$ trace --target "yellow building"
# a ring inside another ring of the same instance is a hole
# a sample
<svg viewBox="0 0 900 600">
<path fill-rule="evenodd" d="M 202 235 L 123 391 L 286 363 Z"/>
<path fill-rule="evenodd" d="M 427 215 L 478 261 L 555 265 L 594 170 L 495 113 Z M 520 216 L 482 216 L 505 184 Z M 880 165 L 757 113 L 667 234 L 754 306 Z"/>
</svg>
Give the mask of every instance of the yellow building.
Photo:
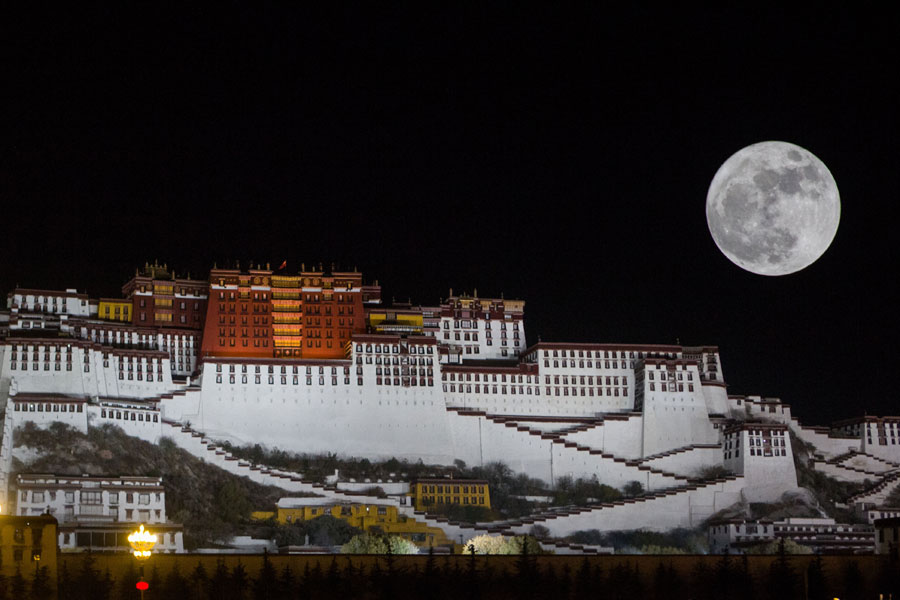
<svg viewBox="0 0 900 600">
<path fill-rule="evenodd" d="M 288 524 L 310 520 L 326 515 L 343 520 L 352 526 L 367 532 L 380 532 L 390 535 L 398 535 L 424 547 L 447 545 L 452 543 L 440 528 L 430 527 L 423 523 L 399 513 L 398 507 L 374 504 L 333 503 L 319 498 L 283 498 L 279 500 L 276 512 L 252 512 L 251 518 L 262 520 L 274 517 L 280 524 Z"/>
<path fill-rule="evenodd" d="M 127 322 L 132 322 L 132 304 L 130 300 L 107 299 L 101 298 L 98 305 L 98 319 Z"/>
<path fill-rule="evenodd" d="M 420 334 L 424 331 L 424 322 L 421 310 L 405 309 L 370 310 L 367 317 L 369 330 L 374 333 L 384 333 L 401 335 Z"/>
<path fill-rule="evenodd" d="M 468 480 L 438 479 L 421 479 L 414 482 L 411 486 L 410 495 L 417 510 L 426 510 L 432 506 L 453 504 L 467 506 L 476 506 L 490 509 L 490 498 L 488 482 L 484 480 Z"/>
<path fill-rule="evenodd" d="M 32 580 L 36 569 L 40 567 L 47 569 L 47 575 L 54 588 L 57 577 L 57 520 L 50 515 L 30 516 L 16 516 L 0 515 L 0 574 L 8 578 L 18 570 L 26 581 Z"/>
</svg>

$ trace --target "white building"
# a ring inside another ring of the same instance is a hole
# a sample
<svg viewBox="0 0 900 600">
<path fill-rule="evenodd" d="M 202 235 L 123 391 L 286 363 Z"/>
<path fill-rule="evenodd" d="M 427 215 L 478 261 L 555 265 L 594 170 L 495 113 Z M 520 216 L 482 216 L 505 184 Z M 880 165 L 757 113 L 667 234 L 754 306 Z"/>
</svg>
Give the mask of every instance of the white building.
<svg viewBox="0 0 900 600">
<path fill-rule="evenodd" d="M 160 477 L 111 477 L 71 476 L 43 474 L 20 474 L 17 478 L 17 514 L 22 516 L 49 513 L 61 523 L 76 522 L 119 522 L 153 524 L 166 522 L 165 501 L 165 490 Z"/>
<path fill-rule="evenodd" d="M 795 491 L 798 486 L 789 432 L 786 425 L 770 423 L 744 422 L 725 428 L 722 450 L 725 468 L 737 474 L 743 475 L 753 485 L 748 485 L 744 492 L 748 500 L 758 502 L 766 502 L 777 501 L 784 492 Z"/>
<path fill-rule="evenodd" d="M 50 513 L 59 523 L 59 546 L 64 551 L 128 551 L 127 535 L 143 524 L 160 537 L 155 552 L 183 552 L 183 526 L 166 522 L 165 491 L 160 477 L 111 477 L 71 476 L 44 474 L 21 474 L 17 476 L 16 513 L 22 516 Z"/>
<path fill-rule="evenodd" d="M 67 289 L 63 291 L 53 290 L 42 290 L 18 288 L 8 295 L 7 306 L 13 315 L 24 313 L 39 313 L 85 317 L 91 317 L 91 304 L 88 295 L 84 293 L 78 293 L 76 289 Z"/>
<path fill-rule="evenodd" d="M 450 298 L 441 304 L 441 311 L 439 327 L 436 337 L 440 344 L 456 349 L 463 360 L 468 359 L 513 359 L 519 356 L 526 347 L 524 324 L 524 301 L 500 299 L 478 298 L 477 291 L 474 296 L 454 296 L 451 289 Z M 447 355 L 456 356 L 456 352 Z"/>
<path fill-rule="evenodd" d="M 742 552 L 751 547 L 782 539 L 789 539 L 799 544 L 812 548 L 814 552 L 823 554 L 840 553 L 869 554 L 875 551 L 875 528 L 871 525 L 846 524 L 838 523 L 833 518 L 805 518 L 792 517 L 777 521 L 767 521 L 725 520 L 711 522 L 708 528 L 708 537 L 710 552 L 716 554 L 726 552 Z"/>
</svg>

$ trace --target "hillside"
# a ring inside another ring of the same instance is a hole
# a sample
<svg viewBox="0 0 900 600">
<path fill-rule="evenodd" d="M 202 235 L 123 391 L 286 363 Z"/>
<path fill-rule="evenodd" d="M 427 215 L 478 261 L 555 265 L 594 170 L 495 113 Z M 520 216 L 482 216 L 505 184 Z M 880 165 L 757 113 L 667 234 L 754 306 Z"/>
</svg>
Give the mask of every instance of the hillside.
<svg viewBox="0 0 900 600">
<path fill-rule="evenodd" d="M 86 435 L 59 422 L 44 431 L 28 423 L 14 432 L 13 478 L 20 473 L 162 476 L 166 491 L 166 509 L 169 520 L 185 525 L 185 546 L 191 549 L 214 544 L 220 540 L 250 529 L 249 516 L 250 510 L 273 510 L 277 499 L 286 494 L 278 488 L 260 485 L 207 464 L 178 447 L 166 438 L 156 445 L 128 436 L 118 427 L 108 425 L 92 428 Z"/>
</svg>

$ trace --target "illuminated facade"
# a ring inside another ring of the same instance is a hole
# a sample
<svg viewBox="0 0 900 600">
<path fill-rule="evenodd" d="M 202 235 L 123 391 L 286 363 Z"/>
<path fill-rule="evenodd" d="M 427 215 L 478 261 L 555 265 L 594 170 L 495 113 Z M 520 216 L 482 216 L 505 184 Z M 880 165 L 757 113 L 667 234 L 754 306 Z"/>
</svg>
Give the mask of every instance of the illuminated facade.
<svg viewBox="0 0 900 600">
<path fill-rule="evenodd" d="M 651 528 L 693 526 L 737 501 L 775 501 L 798 486 L 787 431 L 816 449 L 814 469 L 853 480 L 878 479 L 882 486 L 862 493 L 853 503 L 878 507 L 900 481 L 890 473 L 900 461 L 900 419 L 869 417 L 830 428 L 802 426 L 780 400 L 728 394 L 718 347 L 651 344 L 525 342 L 524 301 L 454 293 L 434 306 L 382 305 L 380 285 L 364 283 L 361 272 L 319 268 L 213 268 L 205 281 L 176 277 L 166 265 L 148 264 L 123 287 L 123 300 L 93 300 L 73 290 L 59 292 L 18 289 L 9 294 L 9 334 L 0 346 L 0 388 L 5 395 L 4 447 L 0 452 L 0 503 L 11 468 L 11 429 L 27 421 L 43 427 L 60 420 L 84 430 L 109 423 L 150 442 L 171 435 L 196 455 L 205 456 L 211 439 L 242 445 L 259 442 L 293 452 L 328 453 L 378 460 L 394 458 L 448 465 L 459 459 L 472 466 L 501 461 L 513 470 L 552 484 L 561 477 L 593 479 L 618 489 L 637 481 L 661 508 L 647 521 L 644 501 L 603 508 L 603 527 L 625 528 L 638 521 Z M 417 510 L 439 505 L 491 506 L 487 487 L 467 481 L 419 481 L 412 493 Z M 556 533 L 599 527 L 591 511 L 547 519 Z M 734 475 L 701 482 L 704 473 L 725 467 Z M 131 323 L 119 311 L 130 303 Z"/>
<path fill-rule="evenodd" d="M 323 516 L 329 516 L 346 521 L 349 525 L 367 532 L 401 536 L 423 546 L 442 546 L 452 543 L 440 528 L 432 527 L 400 513 L 397 506 L 378 504 L 324 501 L 320 498 L 283 498 L 278 501 L 277 512 L 254 512 L 251 517 L 259 520 L 274 518 L 281 524 L 288 524 L 311 520 Z"/>
<path fill-rule="evenodd" d="M 344 357 L 346 345 L 353 334 L 365 332 L 366 322 L 364 303 L 380 299 L 379 289 L 362 285 L 362 275 L 357 272 L 302 271 L 297 275 L 287 275 L 270 269 L 268 264 L 266 269 L 213 269 L 210 274 L 209 288 L 210 300 L 202 346 L 202 356 L 209 357 L 338 359 Z"/>
<path fill-rule="evenodd" d="M 176 277 L 174 270 L 170 271 L 166 265 L 148 264 L 122 287 L 123 296 L 132 302 L 132 322 L 139 327 L 177 328 L 199 330 L 203 328 L 207 302 L 208 286 L 207 281 Z"/>
<path fill-rule="evenodd" d="M 17 516 L 0 515 L 0 574 L 7 582 L 18 571 L 26 581 L 31 581 L 38 567 L 47 568 L 47 575 L 50 581 L 55 581 L 57 576 L 57 520 L 48 515 L 23 517 Z"/>
<path fill-rule="evenodd" d="M 122 300 L 101 298 L 98 303 L 97 318 L 103 320 L 110 321 L 125 322 L 130 323 L 132 319 L 132 302 L 127 300 Z"/>
<path fill-rule="evenodd" d="M 419 479 L 412 484 L 410 492 L 413 503 L 417 510 L 427 510 L 433 506 L 450 505 L 475 506 L 490 509 L 490 496 L 488 482 L 484 480 L 457 480 L 443 478 L 445 479 Z"/>
</svg>

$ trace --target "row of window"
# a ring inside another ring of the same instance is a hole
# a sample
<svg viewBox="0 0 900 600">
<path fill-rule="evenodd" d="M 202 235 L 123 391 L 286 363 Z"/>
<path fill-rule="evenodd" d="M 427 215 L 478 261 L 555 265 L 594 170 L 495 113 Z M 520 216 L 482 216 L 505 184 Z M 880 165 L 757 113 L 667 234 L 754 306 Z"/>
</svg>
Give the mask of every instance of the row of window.
<svg viewBox="0 0 900 600">
<path fill-rule="evenodd" d="M 400 354 L 400 346 L 396 345 L 383 344 L 366 344 L 364 352 L 371 353 Z M 411 344 L 406 347 L 408 354 L 432 354 L 434 351 L 432 346 L 428 345 Z M 356 343 L 356 352 L 363 352 L 363 344 Z"/>
<path fill-rule="evenodd" d="M 548 387 L 544 388 L 547 396 L 555 396 L 614 397 L 628 397 L 627 389 L 614 388 L 598 388 L 588 387 Z M 453 393 L 457 392 L 464 393 L 482 393 L 482 386 L 484 393 L 493 394 L 498 394 L 498 385 L 462 384 L 443 384 L 443 391 Z M 501 385 L 499 393 L 506 395 L 508 386 L 510 395 L 540 395 L 540 386 L 509 386 Z"/>
<path fill-rule="evenodd" d="M 665 392 L 684 392 L 684 384 L 680 383 L 677 384 L 673 383 L 668 384 L 664 383 L 660 383 L 660 391 Z M 654 382 L 649 382 L 649 391 L 656 391 L 656 386 Z M 694 389 L 694 384 L 688 384 L 688 391 L 693 393 Z"/>
<path fill-rule="evenodd" d="M 20 365 L 20 370 L 24 371 L 28 371 L 28 363 L 22 362 Z M 72 371 L 72 362 L 66 362 L 66 371 Z M 18 363 L 12 362 L 10 366 L 10 370 L 17 370 L 17 365 Z M 32 370 L 39 371 L 40 369 L 39 363 L 35 362 Z M 43 363 L 45 372 L 50 370 L 50 363 Z M 59 362 L 55 362 L 55 370 L 60 372 L 61 367 Z M 87 363 L 85 366 L 85 372 L 90 372 Z"/>
<path fill-rule="evenodd" d="M 262 384 L 262 375 L 253 375 L 253 384 Z M 251 381 L 247 375 L 240 375 L 240 383 L 247 384 Z M 288 385 L 288 377 L 285 375 L 280 375 L 280 385 Z M 318 385 L 325 385 L 327 378 L 323 375 L 318 376 Z M 267 379 L 268 384 L 274 385 L 276 381 L 275 375 L 269 375 Z M 228 383 L 233 384 L 237 383 L 237 379 L 235 375 L 229 375 Z M 339 378 L 331 375 L 330 380 L 333 386 L 338 385 Z M 292 385 L 299 385 L 299 377 L 295 375 L 291 378 Z M 223 383 L 223 376 L 217 373 L 215 382 L 219 384 Z M 313 376 L 306 376 L 306 385 L 313 385 Z M 345 374 L 342 382 L 346 385 L 350 385 L 350 377 Z M 362 377 L 358 377 L 358 385 L 362 385 Z"/>
<path fill-rule="evenodd" d="M 443 373 L 442 374 L 442 381 L 473 381 L 477 382 L 482 381 L 481 373 L 459 373 L 458 379 L 455 372 Z M 511 375 L 507 378 L 507 374 L 500 374 L 499 382 L 504 383 L 508 382 L 513 383 L 532 383 L 532 375 Z M 490 374 L 490 378 L 486 372 L 483 376 L 483 381 L 498 382 L 498 377 L 496 373 Z M 538 376 L 534 375 L 534 383 L 538 383 Z"/>
<path fill-rule="evenodd" d="M 453 320 L 453 329 L 478 329 L 478 320 L 464 320 Z M 492 323 L 488 315 L 484 320 L 484 328 L 489 331 Z M 519 321 L 512 321 L 512 329 L 518 333 L 519 328 Z M 499 323 L 501 332 L 507 329 L 505 321 L 500 320 Z M 450 329 L 450 321 L 446 319 L 443 323 L 443 329 Z"/>
<path fill-rule="evenodd" d="M 254 316 L 253 321 L 254 325 L 268 325 L 268 316 Z M 226 322 L 226 315 L 220 313 L 218 321 L 220 325 L 224 325 Z M 248 325 L 248 316 L 241 316 L 241 325 Z M 235 325 L 235 316 L 227 316 L 228 320 L 228 324 Z"/>
<path fill-rule="evenodd" d="M 440 494 L 449 493 L 458 494 L 469 494 L 471 489 L 471 493 L 484 494 L 485 492 L 485 486 L 481 485 L 477 486 L 473 485 L 421 485 L 421 493 Z"/>
<path fill-rule="evenodd" d="M 22 490 L 19 495 L 22 502 L 39 504 L 47 502 L 55 502 L 57 498 L 57 490 L 30 491 Z M 124 504 L 150 505 L 151 500 L 151 493 L 121 492 L 125 495 Z M 93 491 L 81 490 L 78 503 L 92 505 L 103 504 L 102 491 Z M 109 505 L 118 505 L 120 492 L 115 491 L 107 491 Z M 64 501 L 70 504 L 75 504 L 75 490 L 62 492 Z M 158 503 L 162 502 L 162 492 L 156 492 L 154 500 Z"/>
<path fill-rule="evenodd" d="M 640 358 L 645 358 L 645 352 L 638 352 L 637 354 L 633 351 L 628 352 L 626 357 L 626 351 L 602 351 L 598 350 L 593 352 L 593 358 L 620 359 L 631 358 L 629 359 Z M 568 357 L 571 358 L 591 358 L 591 350 L 581 350 L 577 351 L 577 357 L 575 350 L 568 350 Z M 567 357 L 567 350 L 544 350 L 542 355 L 546 358 L 551 357 L 551 351 L 553 358 Z M 671 357 L 674 358 L 674 353 Z"/>
<path fill-rule="evenodd" d="M 394 367 L 392 372 L 390 367 L 380 367 L 376 367 L 376 375 L 379 376 L 383 375 L 388 376 L 392 374 L 396 376 L 401 375 L 401 367 Z M 415 376 L 420 374 L 419 369 L 418 367 L 402 367 L 402 374 Z M 423 367 L 421 370 L 421 374 L 424 375 L 433 376 L 433 369 Z M 362 376 L 363 372 L 362 367 L 357 367 L 357 374 Z"/>
<path fill-rule="evenodd" d="M 408 357 L 405 356 L 401 358 L 394 356 L 392 361 L 391 357 L 374 356 L 374 364 L 379 365 L 383 364 L 386 365 L 394 364 L 392 365 L 404 364 L 419 365 L 423 366 L 428 365 L 433 365 L 433 359 L 430 357 L 426 358 Z M 365 364 L 373 364 L 373 356 L 365 356 Z M 356 365 L 363 365 L 363 356 L 356 356 Z"/>
<path fill-rule="evenodd" d="M 427 506 L 448 504 L 453 504 L 457 505 L 461 504 L 466 505 L 470 504 L 477 505 L 485 505 L 485 501 L 484 497 L 472 497 L 470 503 L 470 496 L 464 496 L 461 501 L 460 497 L 442 496 L 426 496 L 422 498 L 423 504 Z"/>
<path fill-rule="evenodd" d="M 67 403 L 32 403 L 16 402 L 14 405 L 14 410 L 20 412 L 77 412 L 79 413 L 83 412 L 83 404 Z"/>
<path fill-rule="evenodd" d="M 39 346 L 37 345 L 33 346 L 23 345 L 19 348 L 18 344 L 11 344 L 11 354 L 14 358 L 20 349 L 25 355 L 30 349 L 36 356 L 42 348 L 45 353 L 52 351 L 50 350 L 60 353 L 63 348 L 60 346 Z M 67 353 L 71 354 L 72 350 L 72 345 L 68 345 L 64 348 Z"/>
<path fill-rule="evenodd" d="M 275 365 L 267 365 L 267 374 L 275 374 Z M 309 375 L 313 374 L 313 366 L 305 366 L 305 373 Z M 236 365 L 228 365 L 228 373 L 236 373 Z M 326 367 L 322 366 L 318 366 L 317 371 L 320 375 L 325 374 Z M 221 363 L 216 363 L 216 373 L 222 373 L 223 371 Z M 240 371 L 242 373 L 248 373 L 248 365 L 242 364 Z M 253 372 L 257 374 L 261 373 L 262 366 L 255 365 Z M 292 366 L 291 369 L 292 374 L 298 374 L 300 366 Z M 329 367 L 331 375 L 337 375 L 337 371 L 338 367 Z M 280 370 L 280 374 L 287 374 L 287 366 L 281 365 Z M 348 375 L 350 371 L 350 367 L 342 367 L 344 375 Z"/>
<path fill-rule="evenodd" d="M 673 372 L 668 375 L 668 379 L 682 381 L 684 378 L 682 372 Z M 667 379 L 667 371 L 661 371 L 659 380 L 666 381 Z M 655 374 L 652 370 L 648 370 L 648 380 L 654 380 Z M 686 380 L 693 381 L 693 373 L 688 371 Z"/>
<path fill-rule="evenodd" d="M 141 411 L 116 410 L 110 409 L 101 409 L 101 418 L 107 418 L 127 421 L 146 422 L 151 422 L 151 416 L 153 424 L 158 422 L 158 414 L 156 413 L 148 414 Z"/>
<path fill-rule="evenodd" d="M 433 378 L 429 377 L 428 378 L 422 377 L 404 377 L 401 378 L 397 377 L 376 377 L 376 385 L 397 386 L 409 387 L 410 386 L 422 387 L 434 385 Z M 362 385 L 363 381 L 363 377 L 358 377 L 358 385 Z"/>
</svg>

